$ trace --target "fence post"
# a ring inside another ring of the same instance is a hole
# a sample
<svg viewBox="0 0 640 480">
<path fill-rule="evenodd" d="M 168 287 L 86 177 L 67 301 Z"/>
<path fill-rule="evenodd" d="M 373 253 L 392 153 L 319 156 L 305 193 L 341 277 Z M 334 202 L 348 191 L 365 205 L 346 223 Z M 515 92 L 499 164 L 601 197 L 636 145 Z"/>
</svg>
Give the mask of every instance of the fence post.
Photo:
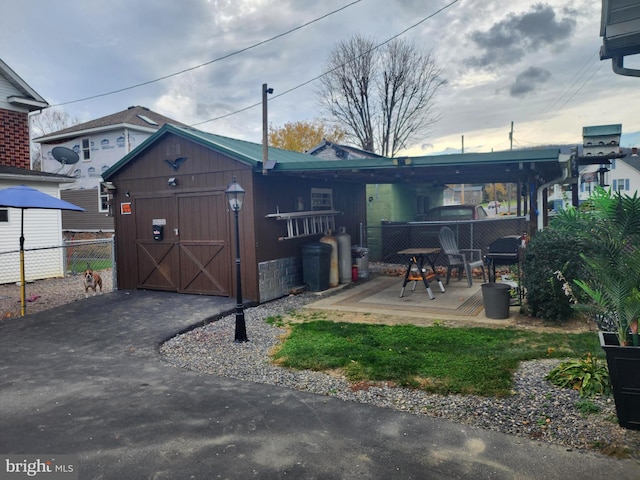
<svg viewBox="0 0 640 480">
<path fill-rule="evenodd" d="M 117 291 L 117 273 L 116 252 L 115 235 L 112 235 L 111 239 L 112 261 L 112 287 L 113 291 Z"/>
</svg>

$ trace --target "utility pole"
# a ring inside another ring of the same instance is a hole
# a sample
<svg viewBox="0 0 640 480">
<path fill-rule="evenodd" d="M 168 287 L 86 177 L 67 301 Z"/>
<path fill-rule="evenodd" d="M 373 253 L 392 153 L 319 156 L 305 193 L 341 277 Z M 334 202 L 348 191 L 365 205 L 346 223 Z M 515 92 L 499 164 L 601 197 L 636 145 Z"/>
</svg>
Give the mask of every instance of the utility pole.
<svg viewBox="0 0 640 480">
<path fill-rule="evenodd" d="M 510 215 L 511 209 L 511 185 L 507 182 L 508 199 L 507 204 L 508 212 Z M 510 152 L 513 148 L 513 129 L 514 123 L 515 122 L 511 121 L 511 129 L 509 133 L 510 147 Z"/>
<path fill-rule="evenodd" d="M 514 149 L 513 148 L 513 129 L 514 123 L 515 122 L 511 121 L 511 129 L 509 133 L 510 146 L 510 150 Z"/>
<path fill-rule="evenodd" d="M 460 199 L 460 203 L 464 205 L 465 204 L 464 185 L 465 184 L 461 184 Z M 464 154 L 464 135 L 462 135 L 461 138 L 461 153 Z"/>
<path fill-rule="evenodd" d="M 263 134 L 262 157 L 263 175 L 266 175 L 268 172 L 267 166 L 268 158 L 268 121 L 267 98 L 267 94 L 273 94 L 273 88 L 268 88 L 266 83 L 262 85 L 262 112 Z"/>
</svg>

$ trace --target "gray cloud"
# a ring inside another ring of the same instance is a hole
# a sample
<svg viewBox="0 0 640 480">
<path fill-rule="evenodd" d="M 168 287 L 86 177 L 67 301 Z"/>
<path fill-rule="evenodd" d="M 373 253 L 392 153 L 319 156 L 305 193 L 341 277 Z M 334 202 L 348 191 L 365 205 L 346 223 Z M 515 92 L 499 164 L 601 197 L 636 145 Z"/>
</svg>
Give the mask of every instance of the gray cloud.
<svg viewBox="0 0 640 480">
<path fill-rule="evenodd" d="M 483 53 L 477 56 L 470 57 L 466 61 L 467 65 L 478 67 L 487 67 L 495 65 L 506 65 L 520 60 L 528 53 L 534 52 L 549 45 L 555 50 L 560 50 L 576 28 L 576 21 L 571 17 L 557 18 L 556 13 L 551 5 L 539 3 L 533 6 L 530 11 L 519 14 L 510 13 L 502 20 L 496 23 L 488 31 L 476 31 L 471 33 L 471 39 Z"/>
<path fill-rule="evenodd" d="M 516 78 L 515 82 L 509 87 L 509 92 L 512 97 L 524 98 L 529 93 L 535 90 L 536 86 L 547 82 L 551 78 L 551 74 L 548 70 L 536 67 L 530 67 L 519 74 Z"/>
</svg>

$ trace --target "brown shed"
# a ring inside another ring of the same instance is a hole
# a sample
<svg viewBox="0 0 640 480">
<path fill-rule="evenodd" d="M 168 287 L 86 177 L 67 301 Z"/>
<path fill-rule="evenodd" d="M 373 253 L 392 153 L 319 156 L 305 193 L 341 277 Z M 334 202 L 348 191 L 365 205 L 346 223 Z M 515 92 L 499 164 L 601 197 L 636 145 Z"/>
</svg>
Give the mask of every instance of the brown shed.
<svg viewBox="0 0 640 480">
<path fill-rule="evenodd" d="M 243 293 L 246 300 L 264 302 L 287 294 L 293 286 L 302 284 L 301 247 L 321 237 L 326 229 L 342 226 L 354 237 L 365 216 L 365 184 L 313 178 L 300 174 L 270 172 L 263 175 L 261 145 L 220 136 L 188 128 L 165 125 L 154 135 L 103 174 L 105 188 L 111 193 L 113 213 L 115 219 L 118 283 L 120 289 L 145 288 L 199 294 L 234 296 L 235 252 L 234 226 L 225 191 L 234 179 L 248 192 L 239 215 Z M 278 163 L 298 163 L 313 160 L 309 155 L 269 148 L 269 159 Z"/>
<path fill-rule="evenodd" d="M 559 149 L 545 149 L 417 157 L 367 158 L 327 161 L 309 155 L 273 148 L 268 148 L 268 161 L 263 166 L 261 145 L 178 126 L 166 125 L 103 174 L 103 188 L 109 189 L 115 222 L 119 289 L 143 288 L 234 297 L 235 251 L 234 229 L 225 191 L 235 178 L 247 193 L 240 216 L 240 234 L 243 293 L 247 300 L 264 302 L 287 294 L 293 286 L 303 284 L 301 246 L 320 238 L 327 229 L 345 228 L 357 244 L 361 225 L 366 225 L 366 184 L 403 183 L 407 184 L 511 182 L 528 186 L 529 212 L 538 212 L 536 192 L 567 177 L 568 161 L 559 162 Z M 529 228 L 534 230 L 539 219 L 531 215 Z"/>
</svg>

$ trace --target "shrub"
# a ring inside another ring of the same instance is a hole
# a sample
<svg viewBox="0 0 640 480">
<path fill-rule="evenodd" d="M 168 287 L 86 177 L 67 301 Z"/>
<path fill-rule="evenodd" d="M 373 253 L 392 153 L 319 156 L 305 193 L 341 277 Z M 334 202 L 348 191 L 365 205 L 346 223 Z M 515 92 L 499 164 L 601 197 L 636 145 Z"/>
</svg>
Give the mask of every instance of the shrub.
<svg viewBox="0 0 640 480">
<path fill-rule="evenodd" d="M 571 388 L 579 391 L 580 397 L 591 397 L 597 395 L 607 395 L 611 393 L 611 388 L 608 368 L 590 353 L 584 359 L 567 361 L 560 364 L 547 375 L 546 379 L 555 385 L 564 388 Z"/>
<path fill-rule="evenodd" d="M 585 278 L 588 272 L 583 261 L 580 256 L 588 247 L 586 241 L 556 230 L 548 228 L 533 236 L 524 253 L 524 275 L 522 281 L 526 294 L 529 313 L 533 316 L 549 321 L 562 322 L 576 314 L 571 305 L 570 300 L 563 290 L 563 282 L 557 279 L 554 272 L 561 271 L 571 285 L 574 279 Z"/>
</svg>

